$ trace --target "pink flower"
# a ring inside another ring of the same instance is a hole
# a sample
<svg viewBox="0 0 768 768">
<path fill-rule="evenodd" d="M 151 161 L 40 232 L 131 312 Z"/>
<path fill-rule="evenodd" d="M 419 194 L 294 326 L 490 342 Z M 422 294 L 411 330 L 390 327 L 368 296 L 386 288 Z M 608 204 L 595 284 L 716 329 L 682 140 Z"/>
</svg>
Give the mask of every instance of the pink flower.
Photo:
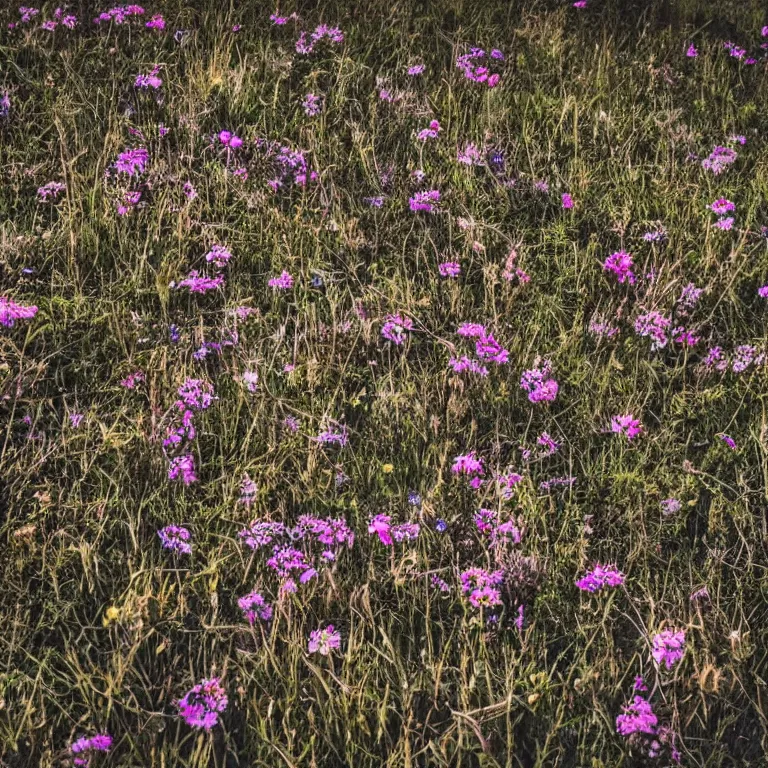
<svg viewBox="0 0 768 768">
<path fill-rule="evenodd" d="M 309 653 L 313 653 L 318 652 L 322 655 L 329 656 L 330 650 L 339 649 L 341 644 L 340 633 L 334 629 L 334 625 L 330 624 L 323 629 L 318 629 L 311 632 L 308 648 Z"/>
<path fill-rule="evenodd" d="M 626 436 L 629 441 L 640 435 L 643 429 L 641 422 L 630 414 L 614 416 L 611 423 L 611 431 L 618 434 L 622 434 Z"/>
<path fill-rule="evenodd" d="M 690 58 L 694 58 L 698 56 L 698 52 L 694 45 L 692 43 L 688 48 L 686 52 L 686 56 Z"/>
<path fill-rule="evenodd" d="M 283 271 L 280 276 L 271 278 L 268 282 L 268 286 L 275 289 L 286 290 L 292 287 L 294 283 L 294 279 L 287 271 Z"/>
<path fill-rule="evenodd" d="M 411 319 L 407 317 L 403 317 L 398 314 L 393 315 L 388 315 L 386 321 L 382 327 L 382 336 L 397 345 L 403 344 L 406 338 L 406 331 L 412 330 L 413 324 Z"/>
<path fill-rule="evenodd" d="M 615 273 L 619 283 L 623 283 L 627 280 L 631 285 L 637 281 L 632 269 L 633 262 L 630 254 L 622 250 L 614 253 L 609 256 L 603 264 L 604 269 Z"/>
<path fill-rule="evenodd" d="M 456 277 L 460 274 L 461 268 L 459 263 L 453 262 L 445 262 L 438 265 L 439 272 L 442 277 Z"/>
<path fill-rule="evenodd" d="M 562 205 L 563 209 L 572 209 L 574 204 L 571 195 L 565 192 L 562 196 Z"/>
<path fill-rule="evenodd" d="M 392 545 L 393 541 L 391 534 L 391 518 L 389 515 L 377 514 L 371 521 L 368 527 L 368 532 L 371 534 L 376 534 L 382 543 L 386 546 Z"/>
<path fill-rule="evenodd" d="M 767 284 L 759 288 L 758 289 L 758 295 L 762 298 L 768 298 L 768 284 Z"/>
<path fill-rule="evenodd" d="M 660 665 L 664 663 L 667 669 L 671 669 L 674 664 L 681 659 L 684 654 L 685 634 L 683 630 L 675 631 L 668 629 L 654 635 L 652 642 L 652 655 L 656 663 Z"/>
</svg>

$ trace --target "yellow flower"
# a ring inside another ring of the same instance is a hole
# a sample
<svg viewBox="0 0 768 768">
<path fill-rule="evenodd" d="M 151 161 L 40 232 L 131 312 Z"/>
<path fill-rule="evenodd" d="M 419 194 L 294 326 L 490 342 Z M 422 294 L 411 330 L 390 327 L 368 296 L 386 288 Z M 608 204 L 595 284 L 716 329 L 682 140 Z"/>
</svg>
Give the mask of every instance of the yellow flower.
<svg viewBox="0 0 768 768">
<path fill-rule="evenodd" d="M 393 472 L 394 468 L 394 466 L 390 463 L 386 463 L 382 465 L 382 469 L 385 474 L 388 474 Z"/>
<path fill-rule="evenodd" d="M 120 614 L 120 610 L 115 606 L 109 606 L 105 612 L 105 615 L 103 619 L 103 626 L 108 626 L 111 622 L 115 621 L 119 618 Z"/>
</svg>

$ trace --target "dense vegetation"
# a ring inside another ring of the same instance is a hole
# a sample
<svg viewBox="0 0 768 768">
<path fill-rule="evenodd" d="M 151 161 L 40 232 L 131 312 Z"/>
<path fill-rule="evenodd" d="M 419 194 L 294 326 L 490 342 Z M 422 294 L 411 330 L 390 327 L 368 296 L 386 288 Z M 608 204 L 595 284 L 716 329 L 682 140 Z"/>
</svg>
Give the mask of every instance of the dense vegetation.
<svg viewBox="0 0 768 768">
<path fill-rule="evenodd" d="M 660 1 L 307 3 L 276 9 L 261 3 L 172 2 L 148 6 L 5 9 L 0 34 L 0 508 L 1 571 L 0 762 L 7 766 L 436 766 L 756 766 L 767 749 L 768 427 L 765 354 L 768 325 L 768 13 L 761 2 Z"/>
</svg>

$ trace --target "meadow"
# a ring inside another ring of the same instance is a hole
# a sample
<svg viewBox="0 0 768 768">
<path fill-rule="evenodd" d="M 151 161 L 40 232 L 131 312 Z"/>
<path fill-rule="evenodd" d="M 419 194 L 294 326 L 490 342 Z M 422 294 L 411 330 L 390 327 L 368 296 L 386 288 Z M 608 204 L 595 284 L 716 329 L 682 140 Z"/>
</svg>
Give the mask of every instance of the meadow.
<svg viewBox="0 0 768 768">
<path fill-rule="evenodd" d="M 0 761 L 3 767 L 322 768 L 500 768 L 768 765 L 768 675 L 768 9 L 758 0 L 484 0 L 244 3 L 169 0 L 110 8 L 89 2 L 0 9 Z"/>
</svg>

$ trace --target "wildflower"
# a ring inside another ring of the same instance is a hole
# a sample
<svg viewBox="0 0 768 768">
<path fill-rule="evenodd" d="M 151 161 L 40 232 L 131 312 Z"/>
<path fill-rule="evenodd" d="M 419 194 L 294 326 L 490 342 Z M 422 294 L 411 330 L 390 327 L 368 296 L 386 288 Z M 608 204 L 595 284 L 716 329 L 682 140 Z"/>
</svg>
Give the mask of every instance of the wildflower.
<svg viewBox="0 0 768 768">
<path fill-rule="evenodd" d="M 196 190 L 189 180 L 183 186 L 183 192 L 188 201 L 194 200 L 198 196 Z"/>
<path fill-rule="evenodd" d="M 403 523 L 398 525 L 392 526 L 391 531 L 393 539 L 398 542 L 408 541 L 412 541 L 416 539 L 420 532 L 420 525 L 417 523 Z"/>
<path fill-rule="evenodd" d="M 512 471 L 497 475 L 495 479 L 499 487 L 501 494 L 504 499 L 508 499 L 512 497 L 516 485 L 523 480 L 523 476 Z"/>
<path fill-rule="evenodd" d="M 734 149 L 720 146 L 716 146 L 708 157 L 703 160 L 701 164 L 704 169 L 710 171 L 716 175 L 721 173 L 737 159 L 737 154 Z"/>
<path fill-rule="evenodd" d="M 609 323 L 594 320 L 590 322 L 589 328 L 589 332 L 595 336 L 602 337 L 611 338 L 619 332 L 619 329 Z"/>
<path fill-rule="evenodd" d="M 149 21 L 144 24 L 146 28 L 159 30 L 161 31 L 165 29 L 166 23 L 162 15 L 158 14 L 153 15 Z"/>
<path fill-rule="evenodd" d="M 363 202 L 364 202 L 373 207 L 377 208 L 381 208 L 384 201 L 384 197 L 380 196 L 370 197 L 363 198 Z"/>
<path fill-rule="evenodd" d="M 454 372 L 459 373 L 466 371 L 479 374 L 480 376 L 485 377 L 489 374 L 488 368 L 465 356 L 461 356 L 460 360 L 452 357 L 449 361 L 449 365 L 453 368 Z"/>
<path fill-rule="evenodd" d="M 109 734 L 103 733 L 88 738 L 82 737 L 78 739 L 70 745 L 70 750 L 74 756 L 73 761 L 74 765 L 86 768 L 89 766 L 91 759 L 96 752 L 108 752 L 112 745 L 113 739 Z"/>
<path fill-rule="evenodd" d="M 708 208 L 718 215 L 723 215 L 731 211 L 735 210 L 735 204 L 731 201 L 725 198 L 720 198 L 708 206 Z"/>
<path fill-rule="evenodd" d="M 198 480 L 195 474 L 194 459 L 191 454 L 186 454 L 175 458 L 170 461 L 168 472 L 168 479 L 174 481 L 180 478 L 186 487 Z"/>
<path fill-rule="evenodd" d="M 563 193 L 561 198 L 562 202 L 562 209 L 572 209 L 574 204 L 571 195 L 567 193 Z"/>
<path fill-rule="evenodd" d="M 282 422 L 282 426 L 289 431 L 293 433 L 297 432 L 299 428 L 299 424 L 297 418 L 290 416 L 285 418 Z"/>
<path fill-rule="evenodd" d="M 284 290 L 290 289 L 294 283 L 294 279 L 287 271 L 283 271 L 280 276 L 276 277 L 270 278 L 268 282 L 268 286 L 275 289 Z"/>
<path fill-rule="evenodd" d="M 445 262 L 439 264 L 438 267 L 439 272 L 442 277 L 456 277 L 460 274 L 461 268 L 460 264 L 456 262 Z"/>
<path fill-rule="evenodd" d="M 624 583 L 626 577 L 612 565 L 604 565 L 596 564 L 592 571 L 588 571 L 581 579 L 576 582 L 576 586 L 583 591 L 594 592 L 598 591 L 606 587 L 617 587 Z"/>
<path fill-rule="evenodd" d="M 439 533 L 444 533 L 447 529 L 447 524 L 445 520 L 439 519 L 435 523 L 435 530 Z"/>
<path fill-rule="evenodd" d="M 637 281 L 632 269 L 633 262 L 631 254 L 621 250 L 610 255 L 603 264 L 604 269 L 615 273 L 619 283 L 629 282 L 631 286 Z"/>
<path fill-rule="evenodd" d="M 209 730 L 218 723 L 219 715 L 227 709 L 228 699 L 224 689 L 221 685 L 219 678 L 205 679 L 188 691 L 182 699 L 177 702 L 179 713 L 191 727 Z"/>
<path fill-rule="evenodd" d="M 501 583 L 503 579 L 503 572 L 499 571 L 489 572 L 482 568 L 477 567 L 473 567 L 461 572 L 460 577 L 461 589 L 464 594 L 472 594 L 478 590 L 482 590 L 487 587 L 494 587 Z"/>
<path fill-rule="evenodd" d="M 242 375 L 242 380 L 246 387 L 249 392 L 254 393 L 258 390 L 258 385 L 259 377 L 257 372 L 253 371 L 245 371 Z"/>
<path fill-rule="evenodd" d="M 85 415 L 78 413 L 70 413 L 69 416 L 70 422 L 72 427 L 75 428 L 79 427 Z"/>
<path fill-rule="evenodd" d="M 492 607 L 501 604 L 501 596 L 499 590 L 490 586 L 484 586 L 484 587 L 473 590 L 469 597 L 470 603 L 475 607 Z"/>
<path fill-rule="evenodd" d="M 378 514 L 371 519 L 368 528 L 369 534 L 376 534 L 382 543 L 386 546 L 392 545 L 393 541 L 391 533 L 391 516 L 383 514 Z"/>
<path fill-rule="evenodd" d="M 617 415 L 612 418 L 611 425 L 611 431 L 615 433 L 625 435 L 627 439 L 631 440 L 640 435 L 643 429 L 641 422 L 630 414 Z"/>
<path fill-rule="evenodd" d="M 437 589 L 441 592 L 446 593 L 451 591 L 451 587 L 447 582 L 436 575 L 433 575 L 430 581 L 431 585 Z"/>
<path fill-rule="evenodd" d="M 658 719 L 654 713 L 649 702 L 641 697 L 636 695 L 632 703 L 623 707 L 623 714 L 617 716 L 616 721 L 617 732 L 624 736 L 630 736 L 637 733 L 641 733 L 655 735 L 657 731 Z"/>
<path fill-rule="evenodd" d="M 309 653 L 319 652 L 321 655 L 328 656 L 331 651 L 340 648 L 341 640 L 339 631 L 335 630 L 334 625 L 330 624 L 323 629 L 314 630 L 310 635 L 308 646 Z"/>
<path fill-rule="evenodd" d="M 173 525 L 169 525 L 158 531 L 158 535 L 161 539 L 163 548 L 180 553 L 191 554 L 191 545 L 190 543 L 191 535 L 188 529 L 184 527 Z"/>
<path fill-rule="evenodd" d="M 138 75 L 135 80 L 134 85 L 135 87 L 143 89 L 151 88 L 156 90 L 160 88 L 163 81 L 157 75 L 160 67 L 156 66 L 146 75 Z"/>
<path fill-rule="evenodd" d="M 120 385 L 127 389 L 134 389 L 138 383 L 145 381 L 145 377 L 144 373 L 140 371 L 135 372 L 130 374 L 120 382 Z"/>
<path fill-rule="evenodd" d="M 683 630 L 675 631 L 666 629 L 654 636 L 652 640 L 652 655 L 657 664 L 661 665 L 663 662 L 667 669 L 671 669 L 674 664 L 681 659 L 684 653 L 685 633 Z"/>
<path fill-rule="evenodd" d="M 634 325 L 634 329 L 640 336 L 652 338 L 651 350 L 654 351 L 666 346 L 668 342 L 667 330 L 671 323 L 670 319 L 661 315 L 656 311 L 652 311 L 645 314 L 639 315 L 636 319 Z"/>
<path fill-rule="evenodd" d="M 495 339 L 492 334 L 484 333 L 476 340 L 475 347 L 475 351 L 478 357 L 482 360 L 493 362 L 497 365 L 501 365 L 508 362 L 509 354 L 508 350 L 502 347 Z"/>
<path fill-rule="evenodd" d="M 14 327 L 16 320 L 29 319 L 34 318 L 38 311 L 38 307 L 33 305 L 29 306 L 18 304 L 10 299 L 0 296 L 0 325 L 7 327 Z"/>
<path fill-rule="evenodd" d="M 250 624 L 254 624 L 257 618 L 267 622 L 272 618 L 273 611 L 272 606 L 268 604 L 264 597 L 260 593 L 253 591 L 238 599 L 238 606 L 243 612 L 245 618 Z"/>
<path fill-rule="evenodd" d="M 250 477 L 248 473 L 245 473 L 242 480 L 240 488 L 240 494 L 238 502 L 243 504 L 249 508 L 255 499 L 258 488 L 255 482 Z"/>
<path fill-rule="evenodd" d="M 704 586 L 691 593 L 690 598 L 689 596 L 690 601 L 705 600 L 710 600 L 710 595 L 707 586 Z"/>
<path fill-rule="evenodd" d="M 483 460 L 475 455 L 474 451 L 467 454 L 455 457 L 451 470 L 455 474 L 464 474 L 470 476 L 484 474 Z"/>
<path fill-rule="evenodd" d="M 638 675 L 635 678 L 633 686 L 633 690 L 636 691 L 644 692 L 648 690 L 646 685 L 643 679 L 643 677 Z"/>
<path fill-rule="evenodd" d="M 429 122 L 429 127 L 420 131 L 417 135 L 417 139 L 421 141 L 425 141 L 428 139 L 433 139 L 437 137 L 441 129 L 439 121 L 433 120 Z"/>
<path fill-rule="evenodd" d="M 662 513 L 666 516 L 673 514 L 677 512 L 682 508 L 682 504 L 678 499 L 674 498 L 669 498 L 662 501 L 661 502 Z"/>
<path fill-rule="evenodd" d="M 760 287 L 757 292 L 760 297 L 763 298 L 768 298 L 768 284 L 765 285 Z"/>
<path fill-rule="evenodd" d="M 257 521 L 257 520 L 250 523 L 248 527 L 238 532 L 238 537 L 243 540 L 243 543 L 251 549 L 256 550 L 271 543 L 276 538 L 285 534 L 286 530 L 285 525 L 280 522 Z"/>
<path fill-rule="evenodd" d="M 698 55 L 698 51 L 694 45 L 695 44 L 690 44 L 686 52 L 686 56 L 689 58 L 696 58 Z"/>
<path fill-rule="evenodd" d="M 736 451 L 736 444 L 734 440 L 728 435 L 724 433 L 720 433 L 722 434 L 716 435 L 731 449 Z"/>
<path fill-rule="evenodd" d="M 397 345 L 402 345 L 406 338 L 406 331 L 412 330 L 413 324 L 411 319 L 407 317 L 403 317 L 399 314 L 388 315 L 381 332 L 382 336 Z"/>
<path fill-rule="evenodd" d="M 463 150 L 458 150 L 457 157 L 458 162 L 469 166 L 476 165 L 480 165 L 482 162 L 482 155 L 474 143 L 467 143 Z"/>
<path fill-rule="evenodd" d="M 50 199 L 55 200 L 61 192 L 66 190 L 65 184 L 56 181 L 52 181 L 37 189 L 37 196 L 41 201 L 46 202 Z"/>
<path fill-rule="evenodd" d="M 426 68 L 424 64 L 417 64 L 419 65 L 410 66 L 407 70 L 407 74 L 410 76 L 416 76 L 420 75 L 424 72 Z"/>
<path fill-rule="evenodd" d="M 8 94 L 4 93 L 2 97 L 0 97 L 0 118 L 7 118 L 10 112 L 11 103 Z"/>
<path fill-rule="evenodd" d="M 220 269 L 226 266 L 232 257 L 232 253 L 223 246 L 217 244 L 212 247 L 205 256 L 206 262 L 215 264 L 213 265 Z"/>
<path fill-rule="evenodd" d="M 346 445 L 348 441 L 348 434 L 345 426 L 338 432 L 330 430 L 325 430 L 320 433 L 314 438 L 317 442 L 325 444 L 336 444 L 342 447 Z"/>
<path fill-rule="evenodd" d="M 138 176 L 145 171 L 149 158 L 148 152 L 145 148 L 140 147 L 132 149 L 126 150 L 119 154 L 117 159 L 114 164 L 115 169 L 120 173 L 124 173 L 130 177 Z"/>
<path fill-rule="evenodd" d="M 458 328 L 456 332 L 458 335 L 470 338 L 482 337 L 486 335 L 486 331 L 485 326 L 475 323 L 462 323 Z"/>
<path fill-rule="evenodd" d="M 680 297 L 677 302 L 678 308 L 685 311 L 692 310 L 698 302 L 704 292 L 704 288 L 697 288 L 693 283 L 689 283 L 684 288 Z"/>
<path fill-rule="evenodd" d="M 735 221 L 734 217 L 720 217 L 714 225 L 715 227 L 724 231 L 730 231 L 732 228 Z"/>
<path fill-rule="evenodd" d="M 318 115 L 321 111 L 321 102 L 319 97 L 312 93 L 307 93 L 302 103 L 302 107 L 306 115 L 312 117 Z"/>
<path fill-rule="evenodd" d="M 243 145 L 243 141 L 241 138 L 227 130 L 221 130 L 217 137 L 221 144 L 230 149 L 237 149 Z"/>
<path fill-rule="evenodd" d="M 430 191 L 419 192 L 409 199 L 409 204 L 410 210 L 414 212 L 423 211 L 431 213 L 435 211 L 436 205 L 440 200 L 440 192 L 437 190 L 428 190 Z"/>
<path fill-rule="evenodd" d="M 558 382 L 550 376 L 551 372 L 551 363 L 545 360 L 541 366 L 528 370 L 524 371 L 521 377 L 520 384 L 521 388 L 528 392 L 528 398 L 530 402 L 552 401 L 556 398 L 559 388 Z"/>
<path fill-rule="evenodd" d="M 586 0 L 576 0 L 572 5 L 573 7 L 578 9 L 582 9 L 586 8 L 588 4 Z"/>
</svg>

